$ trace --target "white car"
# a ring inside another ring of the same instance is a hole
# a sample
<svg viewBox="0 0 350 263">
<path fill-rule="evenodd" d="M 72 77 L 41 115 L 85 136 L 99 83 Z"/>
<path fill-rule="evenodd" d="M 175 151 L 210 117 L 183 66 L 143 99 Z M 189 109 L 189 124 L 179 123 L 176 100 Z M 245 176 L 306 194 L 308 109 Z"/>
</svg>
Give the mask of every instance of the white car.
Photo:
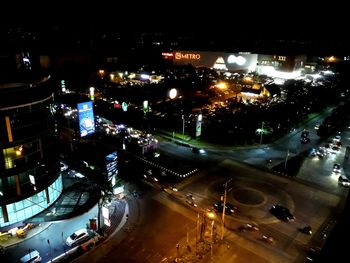
<svg viewBox="0 0 350 263">
<path fill-rule="evenodd" d="M 23 256 L 20 260 L 21 263 L 34 263 L 41 262 L 42 259 L 39 252 L 36 250 L 32 250 L 34 251 L 31 251 L 27 254 Z"/>
<path fill-rule="evenodd" d="M 342 176 L 339 176 L 338 181 L 339 184 L 343 186 L 348 187 L 350 186 L 350 182 L 348 178 L 344 175 L 340 175 Z"/>
<path fill-rule="evenodd" d="M 335 142 L 340 142 L 341 138 L 341 136 L 340 135 L 336 135 L 333 140 Z"/>
<path fill-rule="evenodd" d="M 66 242 L 67 246 L 73 246 L 81 242 L 88 240 L 90 237 L 88 232 L 87 229 L 84 228 L 76 231 L 66 239 Z"/>
<path fill-rule="evenodd" d="M 60 168 L 61 172 L 62 172 L 68 169 L 68 166 L 64 163 L 61 161 L 60 164 Z"/>
</svg>

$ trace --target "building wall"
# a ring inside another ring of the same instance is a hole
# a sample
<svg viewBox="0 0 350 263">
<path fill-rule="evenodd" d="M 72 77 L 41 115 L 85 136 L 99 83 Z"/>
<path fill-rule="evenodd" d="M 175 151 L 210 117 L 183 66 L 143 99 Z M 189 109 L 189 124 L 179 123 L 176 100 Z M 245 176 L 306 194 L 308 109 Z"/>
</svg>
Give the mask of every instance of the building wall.
<svg viewBox="0 0 350 263">
<path fill-rule="evenodd" d="M 59 173 L 58 168 L 56 155 L 55 130 L 53 100 L 53 90 L 49 78 L 44 78 L 39 81 L 27 83 L 14 83 L 0 84 L 0 201 L 0 228 L 29 218 L 42 211 L 52 204 L 60 195 L 62 191 L 62 179 Z"/>
<path fill-rule="evenodd" d="M 183 65 L 190 64 L 196 67 L 201 67 L 212 68 L 221 71 L 250 71 L 255 70 L 258 54 L 243 54 L 233 53 L 215 52 L 181 51 L 175 51 L 174 53 L 173 60 L 175 65 Z"/>
</svg>

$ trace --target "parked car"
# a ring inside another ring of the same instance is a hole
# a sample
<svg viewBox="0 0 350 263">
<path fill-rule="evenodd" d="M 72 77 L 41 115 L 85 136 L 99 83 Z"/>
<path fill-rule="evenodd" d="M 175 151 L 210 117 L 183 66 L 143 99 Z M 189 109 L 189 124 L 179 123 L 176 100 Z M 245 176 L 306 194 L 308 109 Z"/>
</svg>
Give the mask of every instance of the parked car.
<svg viewBox="0 0 350 263">
<path fill-rule="evenodd" d="M 66 165 L 64 162 L 60 161 L 60 171 L 62 172 L 68 169 L 67 163 Z"/>
<path fill-rule="evenodd" d="M 288 208 L 285 207 L 280 205 L 273 205 L 270 210 L 271 215 L 272 214 L 279 219 L 283 221 L 291 221 L 295 219 L 294 215 L 291 214 Z"/>
<path fill-rule="evenodd" d="M 89 239 L 90 237 L 87 229 L 84 228 L 76 231 L 66 239 L 66 244 L 71 247 Z"/>
<path fill-rule="evenodd" d="M 39 252 L 37 250 L 33 250 L 31 251 L 27 254 L 23 256 L 20 260 L 21 263 L 32 263 L 41 262 L 42 259 Z"/>
<path fill-rule="evenodd" d="M 348 178 L 344 175 L 340 175 L 342 176 L 339 176 L 338 180 L 338 184 L 339 184 L 346 187 L 350 187 L 350 182 Z"/>
<path fill-rule="evenodd" d="M 341 138 L 341 136 L 340 135 L 336 135 L 333 140 L 335 143 L 340 142 Z"/>
</svg>

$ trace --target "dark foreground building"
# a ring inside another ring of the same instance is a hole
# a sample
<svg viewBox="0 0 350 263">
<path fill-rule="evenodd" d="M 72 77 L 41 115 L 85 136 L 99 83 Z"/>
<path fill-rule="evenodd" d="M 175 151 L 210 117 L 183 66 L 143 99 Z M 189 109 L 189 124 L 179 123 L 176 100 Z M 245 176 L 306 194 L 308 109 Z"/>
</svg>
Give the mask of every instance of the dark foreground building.
<svg viewBox="0 0 350 263">
<path fill-rule="evenodd" d="M 16 60 L 19 56 L 14 56 L 14 67 L 7 72 L 13 76 L 5 76 L 6 80 L 1 79 L 0 88 L 0 230 L 4 227 L 24 221 L 49 207 L 60 195 L 62 191 L 62 178 L 58 170 L 56 154 L 53 91 L 49 76 L 34 80 L 30 77 L 31 66 L 29 58 Z M 18 82 L 8 81 L 16 78 Z"/>
</svg>

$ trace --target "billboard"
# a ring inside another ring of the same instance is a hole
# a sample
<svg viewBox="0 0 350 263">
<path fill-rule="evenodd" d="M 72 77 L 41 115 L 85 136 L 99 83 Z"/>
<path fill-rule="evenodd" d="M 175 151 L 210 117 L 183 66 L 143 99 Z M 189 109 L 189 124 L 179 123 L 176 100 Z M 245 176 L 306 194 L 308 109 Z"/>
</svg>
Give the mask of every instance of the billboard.
<svg viewBox="0 0 350 263">
<path fill-rule="evenodd" d="M 214 52 L 209 52 L 187 51 L 175 51 L 173 60 L 175 65 L 185 65 L 190 64 L 196 67 L 202 67 L 211 68 L 215 70 L 224 71 L 254 71 L 256 67 L 258 60 L 258 54 L 242 53 L 236 53 Z"/>
<path fill-rule="evenodd" d="M 77 104 L 78 111 L 79 125 L 80 132 L 80 136 L 83 137 L 87 135 L 92 134 L 95 132 L 95 126 L 93 108 L 93 104 L 91 101 L 87 102 Z"/>
<path fill-rule="evenodd" d="M 202 114 L 200 114 L 197 116 L 196 127 L 196 134 L 195 132 L 196 137 L 199 137 L 201 135 L 202 119 Z"/>
<path fill-rule="evenodd" d="M 106 163 L 106 169 L 108 180 L 109 182 L 115 176 L 118 174 L 117 162 L 117 158 L 118 156 L 116 151 L 109 154 L 105 157 Z"/>
</svg>

